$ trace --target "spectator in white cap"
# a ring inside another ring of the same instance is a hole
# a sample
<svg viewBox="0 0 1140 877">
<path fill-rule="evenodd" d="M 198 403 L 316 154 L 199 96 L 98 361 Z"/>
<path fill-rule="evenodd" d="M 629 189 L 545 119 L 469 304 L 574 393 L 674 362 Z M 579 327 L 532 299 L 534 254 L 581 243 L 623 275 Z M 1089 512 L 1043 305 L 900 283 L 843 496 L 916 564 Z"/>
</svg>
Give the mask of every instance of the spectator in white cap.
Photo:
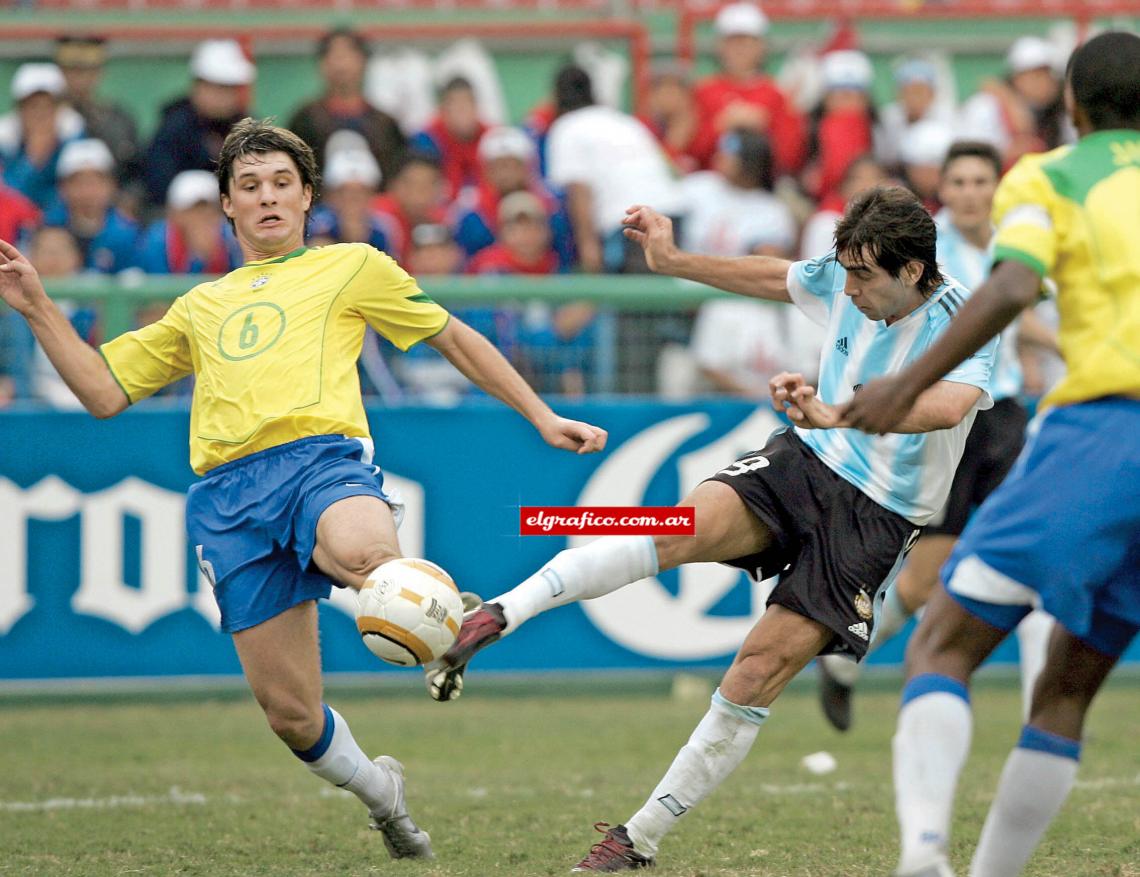
<svg viewBox="0 0 1140 877">
<path fill-rule="evenodd" d="M 220 275 L 239 267 L 243 260 L 236 240 L 221 208 L 218 181 L 214 174 L 204 170 L 187 170 L 175 175 L 166 196 L 166 218 L 155 222 L 146 230 L 140 244 L 139 265 L 146 273 L 165 274 L 199 274 Z"/>
<path fill-rule="evenodd" d="M 537 171 L 537 149 L 530 137 L 519 127 L 499 126 L 488 130 L 479 141 L 478 154 L 481 180 L 479 185 L 466 188 L 454 203 L 456 239 L 467 255 L 471 256 L 498 241 L 500 236 L 499 210 L 501 201 L 512 193 L 528 192 L 535 197 L 545 210 L 561 268 L 568 268 L 573 259 L 573 237 L 568 217 L 560 201 L 543 182 Z"/>
<path fill-rule="evenodd" d="M 728 130 L 746 128 L 767 135 L 772 145 L 778 174 L 798 172 L 803 164 L 805 144 L 803 121 L 786 96 L 763 70 L 769 21 L 759 7 L 751 3 L 741 2 L 722 7 L 715 20 L 719 72 L 697 83 L 695 93 L 699 116 L 699 129 L 690 152 L 703 167 L 708 167 L 720 136 Z"/>
<path fill-rule="evenodd" d="M 910 126 L 899 147 L 903 178 L 907 186 L 933 215 L 941 206 L 938 194 L 941 178 L 941 169 L 954 137 L 952 130 L 937 122 L 926 121 Z"/>
<path fill-rule="evenodd" d="M 42 209 L 50 208 L 56 203 L 58 196 L 56 188 L 56 165 L 62 145 L 83 132 L 82 119 L 72 110 L 63 105 L 64 79 L 59 67 L 50 63 L 24 63 L 17 69 L 10 86 L 12 99 L 16 106 L 15 110 L 0 119 L 0 163 L 5 183 L 22 193 Z"/>
<path fill-rule="evenodd" d="M 899 162 L 898 148 L 908 128 L 922 121 L 935 121 L 950 129 L 955 124 L 955 114 L 952 102 L 939 94 L 939 67 L 929 58 L 917 56 L 900 59 L 894 66 L 895 100 L 879 109 L 879 128 L 876 136 L 875 149 L 876 156 L 884 165 L 894 168 Z"/>
<path fill-rule="evenodd" d="M 213 39 L 198 44 L 190 59 L 191 87 L 188 95 L 178 99 L 163 108 L 161 121 L 146 154 L 143 168 L 149 201 L 153 207 L 161 204 L 175 176 L 184 170 L 213 170 L 224 139 L 233 125 L 243 117 L 248 100 L 248 88 L 255 79 L 256 69 L 235 40 Z"/>
<path fill-rule="evenodd" d="M 70 141 L 62 149 L 57 166 L 57 173 L 60 203 L 45 214 L 45 225 L 62 227 L 70 231 L 78 246 L 83 269 L 100 273 L 116 273 L 136 265 L 138 226 L 114 207 L 117 188 L 115 163 L 109 147 L 100 139 L 87 138 Z"/>
<path fill-rule="evenodd" d="M 1039 37 L 1025 36 L 1015 41 L 1008 52 L 1006 60 L 1007 76 L 1001 80 L 989 80 L 963 105 L 958 133 L 961 138 L 983 140 L 992 144 L 1000 151 L 1006 168 L 1024 154 L 1054 148 L 1072 137 L 1066 126 L 1060 73 L 1064 60 L 1053 44 Z"/>
<path fill-rule="evenodd" d="M 808 163 L 803 176 L 804 187 L 818 201 L 828 196 L 838 188 L 849 165 L 857 158 L 872 151 L 877 116 L 869 94 L 873 79 L 873 65 L 864 53 L 853 50 L 837 50 L 825 54 L 821 60 L 823 95 L 809 117 Z"/>
<path fill-rule="evenodd" d="M 382 226 L 375 216 L 371 206 L 380 189 L 382 172 L 371 152 L 363 147 L 330 151 L 323 172 L 321 203 L 312 211 L 308 238 L 310 245 L 317 246 L 338 243 L 365 242 L 382 251 L 387 251 L 388 243 Z"/>
</svg>

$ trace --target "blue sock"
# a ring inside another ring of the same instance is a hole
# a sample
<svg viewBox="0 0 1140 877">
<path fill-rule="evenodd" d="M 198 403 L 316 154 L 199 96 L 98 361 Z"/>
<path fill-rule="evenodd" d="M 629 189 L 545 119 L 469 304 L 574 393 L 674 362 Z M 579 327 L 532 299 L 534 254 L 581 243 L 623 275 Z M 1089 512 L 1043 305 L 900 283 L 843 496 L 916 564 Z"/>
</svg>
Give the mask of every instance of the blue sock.
<svg viewBox="0 0 1140 877">
<path fill-rule="evenodd" d="M 331 744 L 335 728 L 335 720 L 332 712 L 328 705 L 322 703 L 324 722 L 322 733 L 314 745 L 305 750 L 291 750 L 298 758 L 307 763 L 315 762 L 325 754 Z"/>
</svg>

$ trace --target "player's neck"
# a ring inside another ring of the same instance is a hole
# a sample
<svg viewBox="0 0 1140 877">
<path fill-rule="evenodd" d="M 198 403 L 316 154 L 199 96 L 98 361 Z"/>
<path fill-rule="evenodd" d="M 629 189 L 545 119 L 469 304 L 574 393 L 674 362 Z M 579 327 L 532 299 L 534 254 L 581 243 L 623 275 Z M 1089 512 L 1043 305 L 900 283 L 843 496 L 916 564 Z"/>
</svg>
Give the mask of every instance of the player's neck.
<svg viewBox="0 0 1140 877">
<path fill-rule="evenodd" d="M 976 225 L 963 225 L 953 222 L 954 226 L 963 239 L 978 249 L 985 249 L 988 247 L 993 234 L 993 227 L 988 221 L 984 223 Z"/>
<path fill-rule="evenodd" d="M 303 239 L 296 239 L 287 244 L 262 248 L 243 243 L 241 247 L 245 263 L 260 262 L 277 258 L 291 254 L 304 246 Z"/>
</svg>

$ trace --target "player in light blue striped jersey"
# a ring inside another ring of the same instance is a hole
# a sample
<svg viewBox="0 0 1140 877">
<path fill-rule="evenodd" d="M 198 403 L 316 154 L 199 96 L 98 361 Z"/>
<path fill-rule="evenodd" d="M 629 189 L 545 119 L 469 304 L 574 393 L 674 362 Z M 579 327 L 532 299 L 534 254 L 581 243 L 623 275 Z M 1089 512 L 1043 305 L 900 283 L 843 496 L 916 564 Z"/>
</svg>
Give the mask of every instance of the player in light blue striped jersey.
<svg viewBox="0 0 1140 877">
<path fill-rule="evenodd" d="M 652 270 L 714 285 L 738 294 L 796 305 L 827 328 L 818 391 L 799 375 L 783 373 L 770 381 L 773 402 L 796 423 L 698 485 L 680 504 L 695 509 L 696 533 L 692 536 L 610 536 L 560 553 L 535 574 L 466 617 L 455 645 L 429 682 L 437 700 L 451 697 L 470 657 L 544 610 L 596 597 L 685 563 L 715 561 L 742 568 L 758 579 L 779 575 L 765 612 L 745 640 L 712 699 L 710 709 L 643 807 L 624 825 L 614 825 L 573 870 L 610 872 L 652 865 L 659 843 L 682 816 L 712 792 L 745 757 L 783 687 L 816 655 L 838 653 L 863 658 L 872 635 L 882 595 L 923 526 L 943 503 L 977 409 L 991 407 L 988 389 L 995 344 L 988 345 L 921 396 L 892 434 L 874 437 L 845 429 L 836 407 L 852 399 L 863 383 L 903 369 L 939 339 L 968 292 L 942 276 L 936 264 L 934 221 L 912 194 L 898 187 L 878 187 L 854 198 L 836 228 L 836 250 L 821 260 L 794 263 L 765 256 L 726 258 L 684 253 L 674 246 L 671 221 L 647 207 L 630 208 L 626 235 L 643 246 Z M 654 625 L 648 612 L 637 623 Z"/>
<path fill-rule="evenodd" d="M 869 653 L 891 639 L 927 600 L 938 582 L 938 573 L 973 512 L 1008 474 L 1024 442 L 1028 414 L 1018 398 L 1022 391 L 1022 373 L 1018 352 L 1019 335 L 1026 334 L 1033 343 L 1056 346 L 1055 336 L 1030 310 L 1001 334 L 990 389 L 994 407 L 977 415 L 945 503 L 930 521 L 894 584 L 886 594 Z M 989 275 L 994 230 L 991 219 L 993 199 L 1001 173 L 1001 158 L 991 144 L 960 140 L 950 147 L 942 167 L 939 196 L 945 206 L 935 217 L 938 262 L 944 274 L 971 290 L 978 288 Z M 821 706 L 829 722 L 841 732 L 850 726 L 852 692 L 859 675 L 858 665 L 839 656 L 827 656 L 819 661 Z M 1023 707 L 1028 710 L 1034 681 L 1042 666 L 1052 621 L 1045 613 L 1034 613 L 1017 628 L 1022 657 Z"/>
</svg>

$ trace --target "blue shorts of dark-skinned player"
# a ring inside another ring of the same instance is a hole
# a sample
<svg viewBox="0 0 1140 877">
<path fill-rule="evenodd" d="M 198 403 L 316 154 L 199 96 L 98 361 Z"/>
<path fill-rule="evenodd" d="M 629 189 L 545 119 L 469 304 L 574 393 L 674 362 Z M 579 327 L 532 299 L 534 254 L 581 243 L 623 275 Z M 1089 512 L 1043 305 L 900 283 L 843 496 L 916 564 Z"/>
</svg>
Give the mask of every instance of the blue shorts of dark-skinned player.
<svg viewBox="0 0 1140 877">
<path fill-rule="evenodd" d="M 222 629 L 231 633 L 253 627 L 300 603 L 329 597 L 334 582 L 316 568 L 312 561 L 318 518 L 332 503 L 353 496 L 374 496 L 390 505 L 398 523 L 403 509 L 398 500 L 384 491 L 382 471 L 372 463 L 371 440 L 332 435 L 302 438 L 216 467 L 190 488 L 187 498 L 187 527 L 203 572 L 210 581 L 221 613 Z"/>
<path fill-rule="evenodd" d="M 1140 628 L 1140 400 L 1110 397 L 1052 409 L 1035 424 L 1025 449 L 1004 483 L 987 499 L 967 527 L 941 574 L 948 593 L 971 613 L 1000 630 L 1009 631 L 1038 604 L 1073 635 L 1104 655 L 1119 657 Z"/>
</svg>

